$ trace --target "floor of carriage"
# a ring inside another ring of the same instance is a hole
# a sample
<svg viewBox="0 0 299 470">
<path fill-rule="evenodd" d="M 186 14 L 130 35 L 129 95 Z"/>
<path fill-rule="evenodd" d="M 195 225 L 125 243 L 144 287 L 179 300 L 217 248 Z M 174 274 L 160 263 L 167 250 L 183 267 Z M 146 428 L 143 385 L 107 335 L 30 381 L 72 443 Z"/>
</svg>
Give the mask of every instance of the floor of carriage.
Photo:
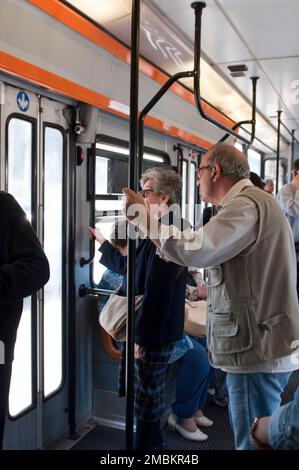
<svg viewBox="0 0 299 470">
<path fill-rule="evenodd" d="M 230 450 L 234 449 L 233 436 L 229 422 L 228 412 L 227 408 L 220 407 L 212 402 L 208 402 L 204 410 L 205 414 L 214 421 L 214 425 L 210 428 L 201 428 L 208 436 L 208 440 L 203 442 L 193 442 L 182 437 L 179 433 L 170 431 L 166 425 L 163 429 L 163 436 L 166 450 L 190 450 L 194 451 L 205 450 Z M 71 450 L 125 450 L 125 431 L 120 429 L 113 428 L 101 425 L 95 425 L 90 431 L 71 447 Z M 292 400 L 295 391 L 299 385 L 299 371 L 295 371 L 292 375 L 286 388 L 282 396 L 282 403 L 286 403 Z"/>
</svg>

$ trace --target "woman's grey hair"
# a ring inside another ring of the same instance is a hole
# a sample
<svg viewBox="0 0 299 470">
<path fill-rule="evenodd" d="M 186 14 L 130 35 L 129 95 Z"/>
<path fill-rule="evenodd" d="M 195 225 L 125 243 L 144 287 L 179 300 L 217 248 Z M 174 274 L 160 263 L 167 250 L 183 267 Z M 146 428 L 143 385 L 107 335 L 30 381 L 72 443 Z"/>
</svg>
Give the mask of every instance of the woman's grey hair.
<svg viewBox="0 0 299 470">
<path fill-rule="evenodd" d="M 250 170 L 248 162 L 244 154 L 235 148 L 231 145 L 223 144 L 216 144 L 210 151 L 209 163 L 212 167 L 216 163 L 220 165 L 224 176 L 234 177 L 239 180 L 245 178 L 249 179 L 250 175 Z"/>
<path fill-rule="evenodd" d="M 156 193 L 161 195 L 165 194 L 169 195 L 169 200 L 167 204 L 169 206 L 173 204 L 179 203 L 182 190 L 182 181 L 180 175 L 173 170 L 156 167 L 145 170 L 140 180 L 141 188 L 150 179 L 153 183 L 153 188 Z"/>
</svg>

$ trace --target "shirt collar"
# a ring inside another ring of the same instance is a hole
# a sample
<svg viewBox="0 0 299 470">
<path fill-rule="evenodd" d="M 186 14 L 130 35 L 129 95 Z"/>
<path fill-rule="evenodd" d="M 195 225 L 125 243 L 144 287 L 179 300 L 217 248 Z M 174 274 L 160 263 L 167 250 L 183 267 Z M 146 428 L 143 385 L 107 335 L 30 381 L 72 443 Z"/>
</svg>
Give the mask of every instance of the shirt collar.
<svg viewBox="0 0 299 470">
<path fill-rule="evenodd" d="M 226 194 L 217 207 L 217 209 L 218 209 L 226 205 L 236 196 L 246 187 L 251 186 L 253 186 L 252 182 L 248 179 L 243 179 L 239 181 L 226 193 Z"/>
</svg>

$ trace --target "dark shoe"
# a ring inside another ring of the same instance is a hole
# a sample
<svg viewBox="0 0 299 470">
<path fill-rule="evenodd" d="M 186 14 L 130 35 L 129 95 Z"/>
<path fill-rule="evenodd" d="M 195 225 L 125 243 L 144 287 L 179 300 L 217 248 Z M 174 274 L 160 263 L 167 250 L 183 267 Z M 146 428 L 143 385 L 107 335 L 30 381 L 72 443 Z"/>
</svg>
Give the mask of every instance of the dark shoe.
<svg viewBox="0 0 299 470">
<path fill-rule="evenodd" d="M 212 401 L 217 405 L 221 407 L 226 407 L 228 406 L 229 398 L 224 396 L 225 397 L 218 397 L 212 396 Z"/>
</svg>

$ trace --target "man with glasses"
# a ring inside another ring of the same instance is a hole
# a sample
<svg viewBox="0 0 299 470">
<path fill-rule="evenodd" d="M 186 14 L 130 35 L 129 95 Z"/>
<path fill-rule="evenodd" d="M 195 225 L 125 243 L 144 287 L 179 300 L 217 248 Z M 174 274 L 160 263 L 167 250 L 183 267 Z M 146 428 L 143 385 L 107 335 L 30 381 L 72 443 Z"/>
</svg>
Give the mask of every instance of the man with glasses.
<svg viewBox="0 0 299 470">
<path fill-rule="evenodd" d="M 174 226 L 170 232 L 160 225 L 159 237 L 150 234 L 150 213 L 146 220 L 137 221 L 141 229 L 148 234 L 159 248 L 162 257 L 182 265 L 209 269 L 207 327 L 207 340 L 211 365 L 226 370 L 231 423 L 234 431 L 236 449 L 252 449 L 250 438 L 251 424 L 256 417 L 271 415 L 280 403 L 280 396 L 292 371 L 299 367 L 292 357 L 294 341 L 299 340 L 299 311 L 296 290 L 296 268 L 294 242 L 291 229 L 275 199 L 265 192 L 253 186 L 249 179 L 249 166 L 244 154 L 231 145 L 217 144 L 204 155 L 198 171 L 198 183 L 201 199 L 217 207 L 217 214 L 203 227 L 192 234 L 178 231 Z M 143 200 L 130 190 L 125 189 L 127 210 L 133 203 L 143 204 Z M 134 216 L 129 217 L 127 212 L 127 217 L 135 224 Z"/>
<path fill-rule="evenodd" d="M 281 188 L 277 194 L 277 200 L 282 209 L 289 221 L 293 232 L 296 252 L 297 264 L 297 293 L 299 299 L 299 158 L 293 162 L 292 181 Z"/>
</svg>

